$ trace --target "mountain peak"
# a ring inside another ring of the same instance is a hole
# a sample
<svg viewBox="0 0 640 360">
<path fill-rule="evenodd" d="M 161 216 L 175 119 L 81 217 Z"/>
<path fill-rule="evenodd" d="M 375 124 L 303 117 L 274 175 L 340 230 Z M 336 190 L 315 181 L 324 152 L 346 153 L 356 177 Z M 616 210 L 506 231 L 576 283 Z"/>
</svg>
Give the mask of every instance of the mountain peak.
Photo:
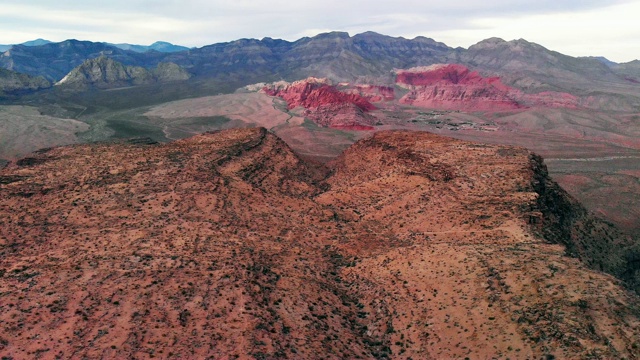
<svg viewBox="0 0 640 360">
<path fill-rule="evenodd" d="M 328 32 L 319 34 L 312 38 L 318 39 L 325 38 L 332 38 L 349 39 L 350 37 L 349 33 L 348 32 L 338 31 L 331 31 L 333 32 Z"/>
<path fill-rule="evenodd" d="M 186 80 L 191 76 L 183 69 L 179 66 L 173 63 L 161 63 L 154 69 L 150 71 L 142 67 L 130 66 L 126 66 L 119 62 L 102 54 L 96 58 L 87 60 L 79 66 L 74 69 L 55 85 L 76 86 L 94 86 L 100 88 L 111 88 L 121 86 L 140 85 L 166 81 Z"/>
<path fill-rule="evenodd" d="M 367 31 L 365 32 L 364 32 L 354 35 L 354 37 L 389 37 L 389 36 L 372 31 Z"/>
<path fill-rule="evenodd" d="M 497 46 L 507 43 L 504 39 L 497 37 L 492 37 L 483 40 L 469 47 L 469 49 L 474 48 L 494 48 Z"/>
<path fill-rule="evenodd" d="M 44 45 L 50 43 L 51 43 L 51 41 L 40 38 L 37 39 L 21 43 L 20 45 L 29 46 L 37 46 Z"/>
</svg>

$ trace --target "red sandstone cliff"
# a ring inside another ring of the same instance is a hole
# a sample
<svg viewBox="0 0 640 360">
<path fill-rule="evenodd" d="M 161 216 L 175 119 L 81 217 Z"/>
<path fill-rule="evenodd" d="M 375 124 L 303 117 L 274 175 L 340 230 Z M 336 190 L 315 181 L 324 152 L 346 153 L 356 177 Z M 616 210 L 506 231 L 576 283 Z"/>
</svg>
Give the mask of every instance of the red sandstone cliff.
<svg viewBox="0 0 640 360">
<path fill-rule="evenodd" d="M 376 108 L 369 100 L 357 93 L 342 92 L 330 84 L 326 79 L 310 78 L 292 83 L 280 82 L 271 84 L 264 87 L 262 91 L 271 96 L 279 97 L 286 101 L 288 109 L 292 109 L 303 106 L 305 115 L 321 126 L 360 129 L 373 129 L 369 126 L 374 123 L 374 118 L 365 113 Z"/>
<path fill-rule="evenodd" d="M 489 111 L 512 110 L 536 106 L 557 107 L 576 107 L 578 103 L 578 98 L 570 94 L 565 93 L 547 92 L 535 94 L 526 94 L 520 90 L 504 85 L 499 77 L 482 77 L 478 72 L 470 70 L 464 66 L 456 64 L 439 64 L 426 67 L 420 67 L 396 71 L 396 85 L 410 90 L 399 101 L 404 104 L 432 108 L 452 110 L 481 111 Z"/>
</svg>

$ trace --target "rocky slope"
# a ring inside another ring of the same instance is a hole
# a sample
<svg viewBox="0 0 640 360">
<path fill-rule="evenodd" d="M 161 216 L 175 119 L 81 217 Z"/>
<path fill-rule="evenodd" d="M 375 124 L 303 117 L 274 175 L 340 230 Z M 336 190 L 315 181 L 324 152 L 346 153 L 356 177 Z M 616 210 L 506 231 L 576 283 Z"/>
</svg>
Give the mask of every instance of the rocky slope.
<svg viewBox="0 0 640 360">
<path fill-rule="evenodd" d="M 640 60 L 635 60 L 630 62 L 621 64 L 611 64 L 610 66 L 615 72 L 623 77 L 627 81 L 636 84 L 640 84 Z"/>
<path fill-rule="evenodd" d="M 529 90 L 539 91 L 563 89 L 584 90 L 590 87 L 589 82 L 604 82 L 608 81 L 619 82 L 620 80 L 606 65 L 596 59 L 571 57 L 548 49 L 538 44 L 532 43 L 522 39 L 507 41 L 497 38 L 490 38 L 473 45 L 467 50 L 457 50 L 447 57 L 452 61 L 471 65 L 475 67 L 508 75 L 507 83 Z"/>
<path fill-rule="evenodd" d="M 286 101 L 289 110 L 299 107 L 304 108 L 304 116 L 310 118 L 319 125 L 329 127 L 373 129 L 369 126 L 374 124 L 374 118 L 365 114 L 376 107 L 366 98 L 357 93 L 340 91 L 326 79 L 310 78 L 291 83 L 281 82 L 265 85 L 261 91 L 271 96 L 279 97 Z"/>
<path fill-rule="evenodd" d="M 567 93 L 563 93 L 547 91 L 533 94 L 529 94 L 504 84 L 499 77 L 492 77 L 486 78 L 462 65 L 456 64 L 437 64 L 426 67 L 419 67 L 406 70 L 396 70 L 396 84 L 410 91 L 399 100 L 402 103 L 416 106 L 447 110 L 490 111 L 515 110 L 533 106 L 551 108 L 555 107 L 574 108 L 580 103 L 577 97 Z"/>
<path fill-rule="evenodd" d="M 55 85 L 63 85 L 66 87 L 91 86 L 99 88 L 109 88 L 125 86 L 150 84 L 152 83 L 169 81 L 186 80 L 190 77 L 189 73 L 177 65 L 172 63 L 161 63 L 154 69 L 150 70 L 140 67 L 130 66 L 126 66 L 112 59 L 105 56 L 100 57 L 86 61 L 82 64 L 74 69 Z"/>
<path fill-rule="evenodd" d="M 78 145 L 41 151 L 0 171 L 0 355 L 7 357 L 204 358 L 411 358 L 415 359 L 470 358 L 636 358 L 640 356 L 638 297 L 622 288 L 620 282 L 564 255 L 565 246 L 548 242 L 571 243 L 560 229 L 573 229 L 577 223 L 557 220 L 568 211 L 587 230 L 600 223 L 566 204 L 565 194 L 554 192 L 538 158 L 521 148 L 475 144 L 417 132 L 381 132 L 352 146 L 327 169 L 301 161 L 280 139 L 262 129 L 238 129 L 201 135 L 167 144 L 151 144 L 141 139 L 131 142 Z M 579 249 L 600 246 L 597 234 L 585 230 Z"/>
<path fill-rule="evenodd" d="M 164 55 L 162 53 L 152 52 L 142 54 L 131 51 L 123 50 L 109 44 L 74 40 L 68 40 L 58 43 L 50 43 L 39 46 L 32 46 L 16 45 L 0 55 L 0 67 L 34 76 L 44 76 L 48 81 L 55 82 L 59 81 L 73 69 L 87 60 L 96 58 L 103 55 L 129 66 L 138 66 L 147 68 L 157 66 Z"/>
<path fill-rule="evenodd" d="M 50 87 L 51 85 L 47 80 L 42 77 L 35 77 L 24 74 L 22 74 L 0 68 L 0 96 L 5 94 L 25 92 L 26 91 L 33 91 Z"/>
<path fill-rule="evenodd" d="M 442 109 L 465 110 L 506 110 L 522 108 L 520 104 L 511 97 L 509 93 L 510 88 L 503 84 L 498 77 L 488 78 L 483 78 L 476 72 L 471 72 L 464 66 L 453 64 L 442 64 L 396 71 L 396 83 L 411 90 L 399 100 L 402 103 L 417 106 Z"/>
</svg>

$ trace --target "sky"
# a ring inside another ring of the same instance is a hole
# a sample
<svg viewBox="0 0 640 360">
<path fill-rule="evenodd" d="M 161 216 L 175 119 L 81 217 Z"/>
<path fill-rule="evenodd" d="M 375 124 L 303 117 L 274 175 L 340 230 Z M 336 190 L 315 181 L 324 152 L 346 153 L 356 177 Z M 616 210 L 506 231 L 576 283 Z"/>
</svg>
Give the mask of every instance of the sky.
<svg viewBox="0 0 640 360">
<path fill-rule="evenodd" d="M 367 31 L 408 38 L 419 36 L 429 37 L 453 47 L 467 47 L 489 37 L 498 37 L 509 40 L 522 38 L 571 56 L 604 56 L 613 61 L 626 62 L 640 58 L 640 0 L 485 0 L 481 1 L 403 0 L 386 1 L 360 0 L 268 0 L 112 0 L 108 1 L 36 0 L 9 1 L 0 0 L 0 44 L 13 44 L 41 38 L 56 42 L 71 39 L 147 45 L 160 40 L 191 47 L 196 47 L 243 38 L 278 38 L 291 41 L 329 31 L 346 31 L 353 35 Z"/>
</svg>

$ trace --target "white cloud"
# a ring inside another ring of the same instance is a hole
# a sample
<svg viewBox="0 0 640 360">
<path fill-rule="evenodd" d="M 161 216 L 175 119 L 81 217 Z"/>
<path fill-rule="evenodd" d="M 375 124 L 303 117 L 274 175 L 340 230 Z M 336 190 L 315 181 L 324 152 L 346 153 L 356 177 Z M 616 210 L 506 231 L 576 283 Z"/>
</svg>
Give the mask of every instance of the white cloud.
<svg viewBox="0 0 640 360">
<path fill-rule="evenodd" d="M 477 19 L 472 22 L 474 29 L 455 29 L 436 32 L 432 35 L 451 46 L 460 46 L 467 47 L 482 39 L 494 36 L 502 37 L 506 40 L 522 38 L 542 45 L 550 49 L 574 56 L 606 56 L 611 60 L 621 62 L 630 61 L 640 57 L 640 28 L 637 24 L 637 14 L 640 14 L 640 2 L 613 5 L 605 8 L 588 10 L 580 12 L 566 12 L 544 15 L 526 15 L 510 18 L 485 18 Z"/>
</svg>

